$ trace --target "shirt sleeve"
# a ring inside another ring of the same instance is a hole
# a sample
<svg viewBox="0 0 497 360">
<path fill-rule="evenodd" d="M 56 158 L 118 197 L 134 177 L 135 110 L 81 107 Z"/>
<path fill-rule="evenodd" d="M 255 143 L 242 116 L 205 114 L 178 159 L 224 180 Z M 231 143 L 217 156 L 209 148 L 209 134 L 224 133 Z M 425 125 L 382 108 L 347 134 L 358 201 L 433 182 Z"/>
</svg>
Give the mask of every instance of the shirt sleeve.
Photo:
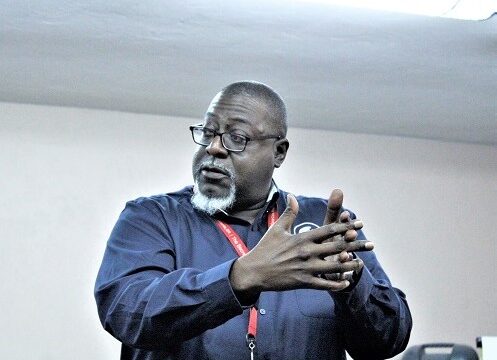
<svg viewBox="0 0 497 360">
<path fill-rule="evenodd" d="M 129 202 L 121 214 L 109 238 L 103 260 L 96 280 L 95 295 L 100 319 L 105 329 L 124 344 L 133 347 L 151 350 L 158 349 L 173 349 L 185 340 L 195 337 L 208 329 L 216 327 L 233 317 L 242 313 L 243 309 L 234 294 L 228 277 L 233 260 L 222 263 L 205 271 L 193 268 L 175 269 L 176 261 L 175 248 L 164 219 L 154 207 L 152 201 L 138 201 Z"/>
<path fill-rule="evenodd" d="M 343 327 L 343 333 L 346 350 L 356 360 L 369 360 L 390 358 L 403 351 L 407 346 L 412 326 L 412 319 L 405 295 L 402 291 L 392 286 L 389 279 L 379 263 L 373 252 L 362 252 L 355 254 L 364 261 L 364 266 L 358 280 L 349 291 L 332 293 L 338 307 Z M 360 231 L 357 239 L 365 239 L 364 233 Z"/>
</svg>

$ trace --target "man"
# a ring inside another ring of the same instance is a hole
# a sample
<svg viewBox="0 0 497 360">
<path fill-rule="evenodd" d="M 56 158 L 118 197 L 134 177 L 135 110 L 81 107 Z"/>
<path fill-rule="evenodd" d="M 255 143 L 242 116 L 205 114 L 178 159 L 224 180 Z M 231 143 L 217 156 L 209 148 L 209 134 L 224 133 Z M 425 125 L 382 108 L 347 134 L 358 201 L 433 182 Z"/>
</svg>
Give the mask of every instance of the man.
<svg viewBox="0 0 497 360">
<path fill-rule="evenodd" d="M 355 359 L 382 359 L 394 356 L 406 347 L 411 329 L 411 316 L 403 293 L 393 287 L 372 252 L 373 244 L 366 240 L 361 230 L 362 224 L 353 213 L 342 208 L 343 194 L 338 190 L 333 191 L 329 200 L 293 196 L 277 188 L 272 179 L 273 171 L 283 163 L 288 149 L 286 111 L 282 99 L 268 86 L 255 82 L 238 82 L 228 86 L 214 97 L 201 125 L 191 127 L 193 139 L 198 145 L 193 161 L 194 185 L 177 192 L 139 199 L 127 203 L 110 237 L 96 284 L 95 292 L 100 318 L 105 329 L 123 343 L 121 359 L 345 359 L 345 349 Z"/>
</svg>

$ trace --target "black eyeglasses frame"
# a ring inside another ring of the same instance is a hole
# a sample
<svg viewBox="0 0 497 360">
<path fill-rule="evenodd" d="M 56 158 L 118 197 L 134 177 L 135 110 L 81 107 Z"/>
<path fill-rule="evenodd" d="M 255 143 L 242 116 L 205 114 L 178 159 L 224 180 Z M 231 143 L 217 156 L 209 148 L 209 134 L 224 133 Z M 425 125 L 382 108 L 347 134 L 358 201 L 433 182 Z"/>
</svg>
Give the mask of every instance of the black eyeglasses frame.
<svg viewBox="0 0 497 360">
<path fill-rule="evenodd" d="M 203 126 L 201 124 L 197 125 L 193 125 L 189 127 L 192 134 L 193 141 L 197 144 L 203 146 L 207 146 L 211 144 L 205 144 L 197 142 L 195 139 L 194 130 L 206 130 L 211 131 L 214 135 L 213 140 L 216 136 L 220 136 L 223 147 L 227 150 L 233 152 L 243 152 L 245 149 L 249 141 L 262 140 L 271 139 L 275 139 L 279 140 L 284 138 L 279 135 L 270 135 L 255 137 L 248 137 L 244 135 L 240 134 L 235 134 L 240 137 L 242 137 L 245 141 L 245 145 L 244 143 L 243 149 L 231 149 L 226 146 L 224 139 L 224 135 L 230 135 L 235 133 L 225 132 L 221 133 L 217 131 Z"/>
</svg>

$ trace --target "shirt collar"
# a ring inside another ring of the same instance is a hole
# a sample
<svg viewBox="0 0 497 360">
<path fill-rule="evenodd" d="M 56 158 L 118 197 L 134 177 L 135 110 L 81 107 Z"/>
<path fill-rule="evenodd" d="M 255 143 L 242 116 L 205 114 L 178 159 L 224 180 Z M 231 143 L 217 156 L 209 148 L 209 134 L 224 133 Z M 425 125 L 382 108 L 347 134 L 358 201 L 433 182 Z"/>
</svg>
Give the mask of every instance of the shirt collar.
<svg viewBox="0 0 497 360">
<path fill-rule="evenodd" d="M 273 179 L 272 181 L 272 185 L 266 201 L 266 203 L 270 202 L 273 198 L 275 193 L 278 193 L 279 191 L 279 189 Z"/>
</svg>

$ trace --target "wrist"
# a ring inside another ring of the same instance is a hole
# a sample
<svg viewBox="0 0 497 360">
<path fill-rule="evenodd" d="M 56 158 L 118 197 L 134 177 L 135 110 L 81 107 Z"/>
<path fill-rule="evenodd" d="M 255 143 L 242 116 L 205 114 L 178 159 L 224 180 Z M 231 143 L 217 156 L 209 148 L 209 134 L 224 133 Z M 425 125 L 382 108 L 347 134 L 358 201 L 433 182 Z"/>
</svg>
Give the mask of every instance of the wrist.
<svg viewBox="0 0 497 360">
<path fill-rule="evenodd" d="M 230 271 L 229 278 L 230 283 L 233 291 L 238 300 L 242 306 L 249 306 L 254 304 L 257 300 L 259 296 L 260 292 L 254 284 L 254 278 L 244 267 L 243 260 L 240 262 L 240 258 L 234 261 Z"/>
</svg>

